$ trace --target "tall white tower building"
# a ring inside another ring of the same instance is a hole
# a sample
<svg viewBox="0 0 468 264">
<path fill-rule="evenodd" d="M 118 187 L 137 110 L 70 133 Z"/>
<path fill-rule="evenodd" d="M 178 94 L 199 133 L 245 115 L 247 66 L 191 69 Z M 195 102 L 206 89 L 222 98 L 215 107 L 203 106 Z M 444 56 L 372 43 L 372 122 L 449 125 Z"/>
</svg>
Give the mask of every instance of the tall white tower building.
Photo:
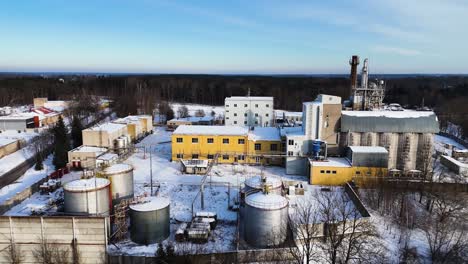
<svg viewBox="0 0 468 264">
<path fill-rule="evenodd" d="M 253 97 L 249 96 L 245 97 L 239 96 L 234 96 L 225 98 L 225 126 L 261 126 L 263 127 L 274 126 L 274 111 L 273 107 L 274 101 L 273 97 Z"/>
</svg>

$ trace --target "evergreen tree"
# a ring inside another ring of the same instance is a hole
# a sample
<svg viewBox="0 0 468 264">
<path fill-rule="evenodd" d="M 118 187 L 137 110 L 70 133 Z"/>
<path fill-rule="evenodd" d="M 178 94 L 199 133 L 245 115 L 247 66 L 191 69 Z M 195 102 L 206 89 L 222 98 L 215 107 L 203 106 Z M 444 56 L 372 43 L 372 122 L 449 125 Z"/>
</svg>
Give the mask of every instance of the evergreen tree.
<svg viewBox="0 0 468 264">
<path fill-rule="evenodd" d="M 73 144 L 73 149 L 82 145 L 82 131 L 84 128 L 79 118 L 75 115 L 74 114 L 72 122 L 71 135 L 72 140 Z"/>
<path fill-rule="evenodd" d="M 35 161 L 36 159 L 35 170 L 38 171 L 43 170 L 44 166 L 43 165 L 43 161 L 41 153 L 37 152 L 36 154 Z"/>
<path fill-rule="evenodd" d="M 59 119 L 56 125 L 53 130 L 54 136 L 54 151 L 53 164 L 55 167 L 57 169 L 65 167 L 68 161 L 67 153 L 70 149 L 70 145 L 66 127 L 62 118 L 63 117 L 59 117 Z"/>
<path fill-rule="evenodd" d="M 156 257 L 157 257 L 159 261 L 157 262 L 161 263 L 165 263 L 164 262 L 166 259 L 166 253 L 162 244 L 163 243 L 159 243 L 158 246 L 156 253 Z"/>
</svg>

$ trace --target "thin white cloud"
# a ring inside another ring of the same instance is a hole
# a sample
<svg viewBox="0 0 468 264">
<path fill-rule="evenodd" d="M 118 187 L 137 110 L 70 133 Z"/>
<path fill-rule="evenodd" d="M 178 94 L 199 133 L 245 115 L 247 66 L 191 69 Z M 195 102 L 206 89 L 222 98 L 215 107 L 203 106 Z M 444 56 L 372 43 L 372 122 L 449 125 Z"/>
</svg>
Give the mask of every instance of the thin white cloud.
<svg viewBox="0 0 468 264">
<path fill-rule="evenodd" d="M 372 51 L 382 53 L 388 53 L 396 55 L 407 56 L 415 56 L 420 55 L 423 53 L 422 52 L 418 50 L 403 48 L 399 47 L 395 47 L 379 45 L 378 46 L 372 47 Z"/>
</svg>

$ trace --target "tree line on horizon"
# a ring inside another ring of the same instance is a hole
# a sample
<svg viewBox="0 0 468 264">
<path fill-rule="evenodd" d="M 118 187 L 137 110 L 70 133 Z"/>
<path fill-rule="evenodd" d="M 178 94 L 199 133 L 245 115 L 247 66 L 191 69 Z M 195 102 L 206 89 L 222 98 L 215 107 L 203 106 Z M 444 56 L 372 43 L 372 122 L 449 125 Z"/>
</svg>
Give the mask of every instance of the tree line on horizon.
<svg viewBox="0 0 468 264">
<path fill-rule="evenodd" d="M 350 82 L 348 78 L 338 77 L 296 76 L 233 76 L 211 75 L 150 75 L 110 76 L 76 75 L 50 77 L 15 75 L 0 76 L 0 106 L 31 104 L 34 97 L 47 97 L 52 100 L 57 99 L 72 99 L 82 95 L 93 95 L 104 96 L 115 100 L 116 112 L 122 115 L 129 114 L 136 114 L 137 108 L 148 115 L 161 102 L 171 102 L 213 105 L 223 105 L 225 97 L 234 96 L 246 96 L 249 92 L 253 96 L 273 96 L 275 99 L 274 108 L 295 111 L 302 111 L 302 102 L 314 100 L 318 94 L 322 93 L 339 96 L 346 100 L 350 94 Z M 468 101 L 468 76 L 414 76 L 388 79 L 386 86 L 386 95 L 384 101 L 388 103 L 399 103 L 405 107 L 412 108 L 423 105 L 434 109 L 438 115 L 443 128 L 447 121 L 460 125 L 468 133 L 468 109 L 466 105 Z"/>
</svg>

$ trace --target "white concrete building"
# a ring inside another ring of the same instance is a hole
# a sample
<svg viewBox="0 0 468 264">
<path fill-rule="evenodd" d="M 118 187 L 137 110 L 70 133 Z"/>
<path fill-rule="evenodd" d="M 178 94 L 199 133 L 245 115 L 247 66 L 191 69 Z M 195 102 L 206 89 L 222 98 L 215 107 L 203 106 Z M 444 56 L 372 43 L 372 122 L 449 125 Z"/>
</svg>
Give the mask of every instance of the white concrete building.
<svg viewBox="0 0 468 264">
<path fill-rule="evenodd" d="M 282 134 L 285 139 L 287 156 L 286 161 L 286 174 L 306 175 L 308 168 L 308 160 L 306 157 L 312 154 L 312 143 L 317 140 L 327 143 L 329 150 L 338 147 L 338 126 L 341 114 L 341 97 L 335 96 L 320 94 L 314 102 L 303 102 L 302 127 L 298 127 L 289 129 L 283 129 Z"/>
<path fill-rule="evenodd" d="M 273 107 L 274 101 L 273 97 L 251 97 L 234 96 L 225 98 L 225 126 L 260 126 L 265 127 L 270 126 L 274 126 L 274 112 Z"/>
</svg>

